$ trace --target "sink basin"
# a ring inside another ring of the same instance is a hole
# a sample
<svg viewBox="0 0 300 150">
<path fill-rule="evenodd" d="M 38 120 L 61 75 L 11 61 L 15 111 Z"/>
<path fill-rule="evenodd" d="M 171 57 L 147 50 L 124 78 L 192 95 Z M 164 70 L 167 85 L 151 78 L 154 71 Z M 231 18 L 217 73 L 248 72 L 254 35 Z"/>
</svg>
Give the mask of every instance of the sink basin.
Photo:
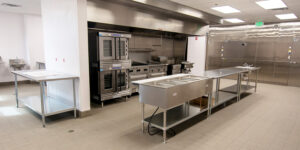
<svg viewBox="0 0 300 150">
<path fill-rule="evenodd" d="M 25 64 L 23 63 L 14 63 L 16 64 L 11 64 L 12 67 L 17 68 L 21 68 L 25 66 Z"/>
<path fill-rule="evenodd" d="M 189 76 L 179 77 L 168 79 L 157 81 L 150 82 L 145 84 L 146 85 L 158 87 L 164 88 L 168 88 L 184 84 L 186 84 L 199 81 L 204 80 L 208 79 L 207 78 L 199 77 L 200 76 L 187 75 Z"/>
<path fill-rule="evenodd" d="M 25 66 L 26 65 L 23 59 L 10 59 L 9 62 L 10 66 L 14 68 L 21 68 Z"/>
</svg>

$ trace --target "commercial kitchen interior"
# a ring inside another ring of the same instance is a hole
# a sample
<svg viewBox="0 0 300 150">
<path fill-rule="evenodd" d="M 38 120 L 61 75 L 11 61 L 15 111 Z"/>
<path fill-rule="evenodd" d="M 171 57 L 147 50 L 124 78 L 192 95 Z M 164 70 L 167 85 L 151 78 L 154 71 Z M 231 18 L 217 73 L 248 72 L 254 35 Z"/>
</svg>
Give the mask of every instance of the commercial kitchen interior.
<svg viewBox="0 0 300 150">
<path fill-rule="evenodd" d="M 278 150 L 300 150 L 300 9 L 300 1 L 296 0 L 116 0 L 0 0 L 0 150 L 64 150 L 68 149 L 83 150 L 105 149 L 112 150 L 168 149 L 173 150 L 186 149 L 213 150 L 217 149 L 236 150 Z"/>
</svg>

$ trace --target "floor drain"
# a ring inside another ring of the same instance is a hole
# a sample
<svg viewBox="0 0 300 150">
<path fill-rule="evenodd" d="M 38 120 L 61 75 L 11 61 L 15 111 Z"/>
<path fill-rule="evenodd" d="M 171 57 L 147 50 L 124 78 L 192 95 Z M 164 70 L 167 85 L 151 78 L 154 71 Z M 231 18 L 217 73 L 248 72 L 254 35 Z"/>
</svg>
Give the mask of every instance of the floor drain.
<svg viewBox="0 0 300 150">
<path fill-rule="evenodd" d="M 74 130 L 68 130 L 69 134 L 70 133 L 74 132 Z"/>
</svg>

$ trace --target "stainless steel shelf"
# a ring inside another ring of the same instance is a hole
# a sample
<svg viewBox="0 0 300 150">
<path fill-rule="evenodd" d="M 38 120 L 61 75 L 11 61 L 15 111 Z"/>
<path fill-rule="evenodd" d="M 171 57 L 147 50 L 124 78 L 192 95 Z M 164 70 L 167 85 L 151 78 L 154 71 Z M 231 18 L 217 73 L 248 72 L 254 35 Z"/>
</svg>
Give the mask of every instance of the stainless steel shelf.
<svg viewBox="0 0 300 150">
<path fill-rule="evenodd" d="M 237 93 L 237 85 L 233 85 L 222 89 L 220 89 L 220 91 L 233 93 Z M 242 93 L 255 88 L 255 86 L 249 85 L 241 85 L 241 93 Z"/>
<path fill-rule="evenodd" d="M 219 101 L 216 103 L 217 102 L 213 103 L 212 104 L 212 108 L 216 107 L 224 103 L 237 97 L 237 94 L 230 93 L 221 91 L 219 91 Z M 215 98 L 216 93 L 215 92 L 213 97 Z"/>
<path fill-rule="evenodd" d="M 64 99 L 48 97 L 45 97 L 44 102 L 45 109 L 44 110 L 45 116 L 49 116 L 65 112 L 72 111 L 74 110 L 74 104 L 71 103 L 73 102 L 68 102 L 68 100 Z M 41 115 L 42 115 L 41 108 L 41 100 L 40 96 L 30 96 L 28 97 L 20 98 L 20 102 L 21 102 L 26 106 L 35 112 Z"/>
<path fill-rule="evenodd" d="M 166 130 L 175 126 L 193 117 L 202 113 L 203 112 L 207 111 L 207 109 L 203 109 L 201 110 L 199 109 L 201 108 L 190 105 L 180 105 L 180 106 L 173 108 L 167 111 L 167 113 Z M 152 126 L 160 129 L 163 130 L 163 114 L 162 112 L 153 116 L 151 123 Z M 147 118 L 143 121 L 149 123 L 150 119 L 150 117 Z"/>
</svg>

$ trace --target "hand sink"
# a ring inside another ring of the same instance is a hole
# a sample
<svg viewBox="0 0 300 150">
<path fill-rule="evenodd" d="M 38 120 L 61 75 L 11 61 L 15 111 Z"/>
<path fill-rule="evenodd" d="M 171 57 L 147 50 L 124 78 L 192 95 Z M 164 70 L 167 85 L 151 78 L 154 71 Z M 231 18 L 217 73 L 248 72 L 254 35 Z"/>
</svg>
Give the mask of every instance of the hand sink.
<svg viewBox="0 0 300 150">
<path fill-rule="evenodd" d="M 25 66 L 26 65 L 23 59 L 10 59 L 9 62 L 10 66 L 14 68 L 21 68 Z"/>
</svg>

